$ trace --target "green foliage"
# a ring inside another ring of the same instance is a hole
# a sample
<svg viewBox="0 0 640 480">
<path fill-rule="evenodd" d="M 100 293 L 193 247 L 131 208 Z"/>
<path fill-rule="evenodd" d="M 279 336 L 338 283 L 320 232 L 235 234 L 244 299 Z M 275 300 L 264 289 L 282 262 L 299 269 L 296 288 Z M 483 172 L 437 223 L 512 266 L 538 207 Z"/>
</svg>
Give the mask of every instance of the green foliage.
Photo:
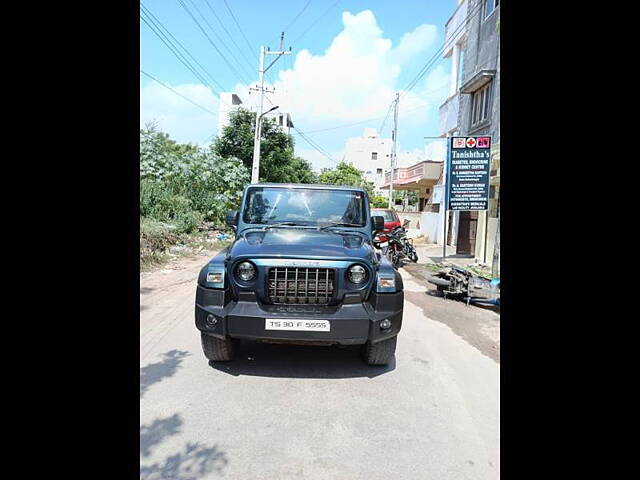
<svg viewBox="0 0 640 480">
<path fill-rule="evenodd" d="M 368 193 L 371 197 L 374 188 L 374 184 L 364 179 L 360 171 L 353 166 L 343 161 L 333 169 L 327 169 L 323 170 L 319 177 L 318 182 L 324 184 L 341 185 L 363 187 Z"/>
<path fill-rule="evenodd" d="M 373 195 L 371 196 L 370 197 L 370 202 L 373 208 L 386 208 L 388 205 L 388 198 L 385 197 L 380 195 Z"/>
<path fill-rule="evenodd" d="M 249 182 L 249 173 L 240 160 L 233 158 L 219 158 L 211 148 L 205 149 L 189 144 L 185 145 L 179 144 L 170 139 L 167 134 L 159 131 L 152 123 L 140 132 L 140 214 L 144 217 L 171 224 L 176 228 L 176 233 L 188 233 L 194 231 L 202 219 L 222 224 L 226 210 L 237 207 L 244 187 Z"/>
<path fill-rule="evenodd" d="M 287 183 L 313 183 L 317 180 L 309 162 L 294 156 L 294 141 L 292 136 L 282 132 L 273 119 L 263 117 L 262 122 L 261 137 L 260 172 L 259 181 L 264 182 Z M 227 158 L 234 157 L 242 161 L 243 165 L 250 171 L 252 167 L 255 127 L 255 114 L 245 109 L 239 109 L 229 115 L 229 125 L 224 128 L 221 136 L 215 139 L 212 149 L 214 153 L 221 158 Z"/>
</svg>

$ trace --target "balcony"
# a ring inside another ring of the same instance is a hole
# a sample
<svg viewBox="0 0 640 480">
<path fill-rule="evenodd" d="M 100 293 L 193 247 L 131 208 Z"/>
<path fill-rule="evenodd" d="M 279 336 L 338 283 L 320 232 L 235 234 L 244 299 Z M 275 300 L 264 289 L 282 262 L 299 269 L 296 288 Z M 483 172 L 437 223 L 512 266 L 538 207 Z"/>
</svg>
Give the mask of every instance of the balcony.
<svg viewBox="0 0 640 480">
<path fill-rule="evenodd" d="M 460 43 L 462 38 L 466 33 L 466 26 L 461 27 L 464 23 L 467 16 L 468 8 L 468 0 L 463 0 L 457 7 L 453 14 L 449 19 L 445 26 L 445 41 L 446 49 L 444 52 L 443 57 L 447 57 L 451 54 L 454 43 Z"/>
<path fill-rule="evenodd" d="M 394 188 L 399 190 L 402 189 L 414 189 L 434 184 L 438 181 L 442 170 L 442 162 L 428 161 L 422 161 L 410 167 L 404 168 L 396 168 L 394 172 Z M 381 189 L 388 189 L 391 178 L 391 172 L 385 172 L 385 182 Z"/>
<path fill-rule="evenodd" d="M 441 135 L 445 135 L 458 127 L 459 102 L 460 94 L 456 94 L 446 100 L 439 108 L 439 131 Z"/>
</svg>

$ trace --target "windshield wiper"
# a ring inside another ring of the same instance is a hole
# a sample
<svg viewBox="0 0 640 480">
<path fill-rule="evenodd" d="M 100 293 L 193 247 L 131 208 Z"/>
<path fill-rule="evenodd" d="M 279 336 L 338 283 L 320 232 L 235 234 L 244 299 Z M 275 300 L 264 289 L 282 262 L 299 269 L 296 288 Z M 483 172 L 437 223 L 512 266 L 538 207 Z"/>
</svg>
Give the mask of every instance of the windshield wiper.
<svg viewBox="0 0 640 480">
<path fill-rule="evenodd" d="M 272 228 L 283 226 L 303 226 L 293 222 L 288 221 L 290 222 L 282 222 L 266 225 L 262 229 L 265 230 Z"/>
<path fill-rule="evenodd" d="M 361 227 L 361 225 L 352 223 L 332 223 L 319 228 L 318 230 L 323 230 L 328 228 L 337 227 Z"/>
</svg>

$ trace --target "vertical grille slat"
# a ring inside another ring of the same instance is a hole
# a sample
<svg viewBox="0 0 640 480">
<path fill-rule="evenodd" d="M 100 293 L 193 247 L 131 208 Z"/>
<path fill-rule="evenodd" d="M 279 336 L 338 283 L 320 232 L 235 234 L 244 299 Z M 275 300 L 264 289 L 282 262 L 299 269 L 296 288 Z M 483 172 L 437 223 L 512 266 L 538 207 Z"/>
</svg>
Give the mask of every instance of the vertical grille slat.
<svg viewBox="0 0 640 480">
<path fill-rule="evenodd" d="M 334 296 L 336 291 L 336 269 L 325 268 L 286 267 L 282 268 L 273 267 L 268 269 L 267 277 L 267 290 L 268 300 L 273 303 L 286 304 L 328 304 Z"/>
</svg>

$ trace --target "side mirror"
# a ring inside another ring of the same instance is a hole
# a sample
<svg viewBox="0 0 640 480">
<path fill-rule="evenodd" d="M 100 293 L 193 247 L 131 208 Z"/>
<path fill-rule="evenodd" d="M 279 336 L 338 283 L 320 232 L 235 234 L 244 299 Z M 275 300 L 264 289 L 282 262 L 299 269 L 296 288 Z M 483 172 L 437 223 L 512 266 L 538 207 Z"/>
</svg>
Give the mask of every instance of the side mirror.
<svg viewBox="0 0 640 480">
<path fill-rule="evenodd" d="M 377 233 L 378 232 L 380 232 L 384 231 L 384 217 L 382 216 L 372 216 L 371 219 L 372 219 L 372 223 L 373 231 Z"/>
<path fill-rule="evenodd" d="M 238 211 L 234 210 L 229 210 L 226 215 L 226 219 L 225 220 L 227 225 L 233 227 L 237 226 L 238 216 Z"/>
</svg>

